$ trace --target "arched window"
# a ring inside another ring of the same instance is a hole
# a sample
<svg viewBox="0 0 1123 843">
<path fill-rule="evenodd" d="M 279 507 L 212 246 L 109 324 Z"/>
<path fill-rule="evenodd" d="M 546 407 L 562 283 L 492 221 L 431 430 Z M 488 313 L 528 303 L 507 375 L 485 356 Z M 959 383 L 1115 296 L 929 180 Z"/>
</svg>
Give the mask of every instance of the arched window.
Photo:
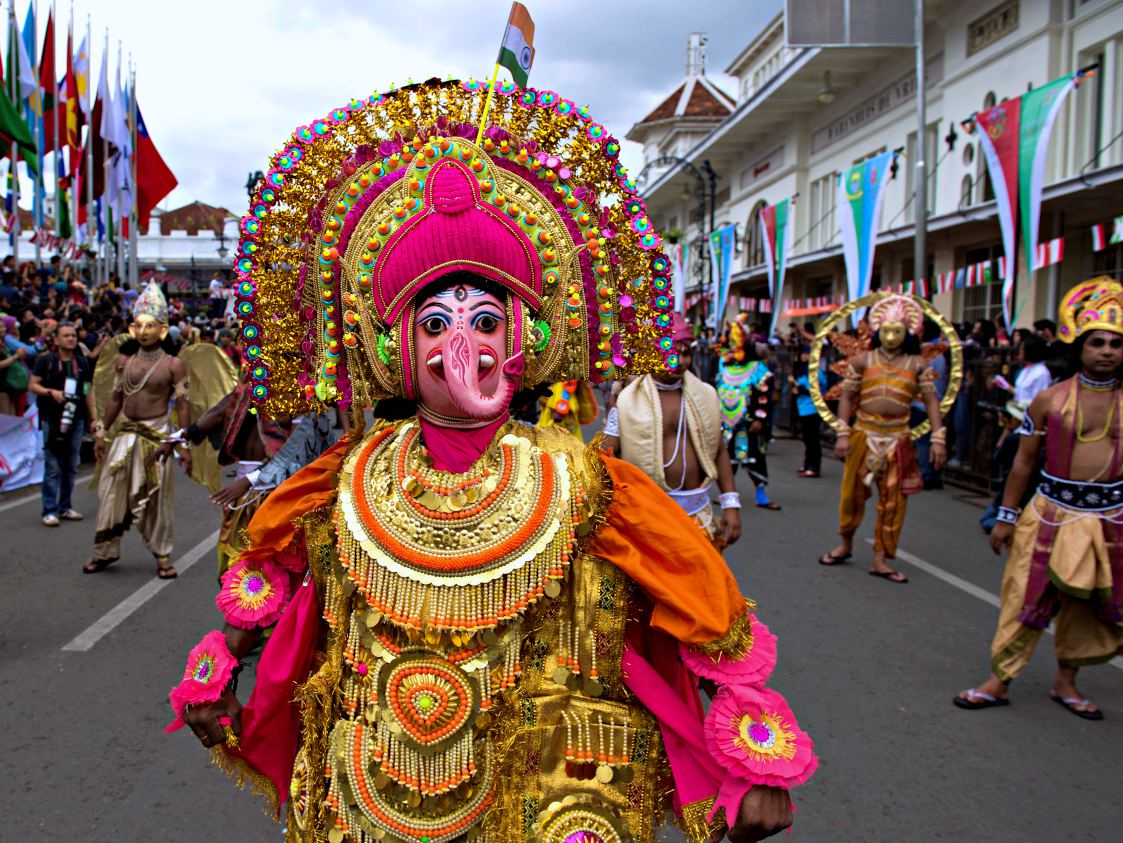
<svg viewBox="0 0 1123 843">
<path fill-rule="evenodd" d="M 976 187 L 976 196 L 975 201 L 979 203 L 992 200 L 995 198 L 992 184 L 987 169 L 985 154 L 980 153 L 977 157 L 977 162 L 975 183 Z M 986 111 L 996 106 L 997 100 L 994 92 L 990 91 L 985 95 L 982 110 Z"/>
<path fill-rule="evenodd" d="M 749 215 L 746 225 L 744 241 L 744 267 L 749 268 L 765 264 L 765 241 L 762 230 L 760 216 L 767 203 L 761 200 L 754 205 Z"/>
<path fill-rule="evenodd" d="M 963 177 L 961 184 L 961 190 L 959 206 L 961 210 L 972 204 L 973 184 L 972 175 L 968 174 Z"/>
</svg>

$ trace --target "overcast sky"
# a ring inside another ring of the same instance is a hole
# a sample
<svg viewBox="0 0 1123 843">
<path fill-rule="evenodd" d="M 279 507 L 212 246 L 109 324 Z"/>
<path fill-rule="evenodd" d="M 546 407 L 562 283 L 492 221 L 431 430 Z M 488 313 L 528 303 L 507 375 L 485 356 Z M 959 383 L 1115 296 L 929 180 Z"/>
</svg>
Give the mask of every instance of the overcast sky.
<svg viewBox="0 0 1123 843">
<path fill-rule="evenodd" d="M 190 4 L 133 0 L 75 0 L 74 13 L 77 43 L 89 16 L 94 44 L 90 75 L 97 77 L 106 31 L 109 35 L 110 75 L 114 74 L 118 40 L 137 68 L 138 100 L 151 136 L 180 182 L 164 205 L 173 208 L 197 200 L 244 213 L 247 173 L 264 168 L 269 156 L 298 126 L 357 96 L 434 76 L 485 77 L 492 67 L 510 6 L 509 0 L 402 2 L 395 0 L 364 0 L 343 4 L 270 0 L 193 0 Z M 534 20 L 536 57 L 529 84 L 591 106 L 592 114 L 619 138 L 672 90 L 684 73 L 686 38 L 691 30 L 709 33 L 708 71 L 731 95 L 736 92 L 721 71 L 779 10 L 783 0 L 661 0 L 578 3 L 567 0 L 524 0 Z M 643 163 L 637 148 L 627 143 L 624 161 L 633 169 Z M 59 2 L 61 52 L 70 6 Z M 48 1 L 39 0 L 40 30 L 45 29 Z M 15 0 L 21 24 L 29 0 Z"/>
</svg>

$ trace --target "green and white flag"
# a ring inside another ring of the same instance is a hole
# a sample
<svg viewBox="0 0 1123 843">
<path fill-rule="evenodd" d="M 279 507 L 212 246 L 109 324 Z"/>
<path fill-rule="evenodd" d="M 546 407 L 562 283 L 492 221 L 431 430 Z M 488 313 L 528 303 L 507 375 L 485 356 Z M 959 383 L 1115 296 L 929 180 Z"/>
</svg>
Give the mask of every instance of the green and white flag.
<svg viewBox="0 0 1123 843">
<path fill-rule="evenodd" d="M 526 87 L 535 52 L 533 47 L 534 25 L 528 10 L 522 3 L 513 2 L 509 18 L 497 60 L 498 64 L 508 69 L 517 85 L 521 88 Z"/>
</svg>

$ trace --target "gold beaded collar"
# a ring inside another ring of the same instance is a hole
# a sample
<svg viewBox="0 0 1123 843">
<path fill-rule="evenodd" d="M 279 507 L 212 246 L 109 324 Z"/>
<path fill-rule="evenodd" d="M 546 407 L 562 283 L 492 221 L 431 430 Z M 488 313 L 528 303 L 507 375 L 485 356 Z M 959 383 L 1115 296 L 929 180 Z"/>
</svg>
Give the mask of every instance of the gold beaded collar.
<svg viewBox="0 0 1123 843">
<path fill-rule="evenodd" d="M 348 457 L 343 468 L 336 518 L 341 563 L 370 606 L 393 624 L 403 628 L 470 633 L 495 628 L 518 617 L 544 596 L 556 596 L 568 568 L 585 497 L 566 454 L 550 454 L 513 432 L 518 424 L 505 424 L 480 459 L 463 474 L 434 470 L 420 442 L 420 428 L 411 421 L 372 432 Z"/>
</svg>

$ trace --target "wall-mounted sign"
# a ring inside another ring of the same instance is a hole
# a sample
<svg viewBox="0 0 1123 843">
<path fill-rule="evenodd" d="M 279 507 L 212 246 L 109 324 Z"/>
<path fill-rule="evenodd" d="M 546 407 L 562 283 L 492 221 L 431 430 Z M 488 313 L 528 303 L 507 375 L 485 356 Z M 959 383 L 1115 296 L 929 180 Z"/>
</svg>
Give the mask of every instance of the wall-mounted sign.
<svg viewBox="0 0 1123 843">
<path fill-rule="evenodd" d="M 812 133 L 811 153 L 818 152 L 902 105 L 915 99 L 916 89 L 915 73 L 909 72 L 830 123 Z M 943 55 L 939 54 L 927 63 L 925 71 L 926 86 L 930 87 L 943 81 Z"/>
</svg>

